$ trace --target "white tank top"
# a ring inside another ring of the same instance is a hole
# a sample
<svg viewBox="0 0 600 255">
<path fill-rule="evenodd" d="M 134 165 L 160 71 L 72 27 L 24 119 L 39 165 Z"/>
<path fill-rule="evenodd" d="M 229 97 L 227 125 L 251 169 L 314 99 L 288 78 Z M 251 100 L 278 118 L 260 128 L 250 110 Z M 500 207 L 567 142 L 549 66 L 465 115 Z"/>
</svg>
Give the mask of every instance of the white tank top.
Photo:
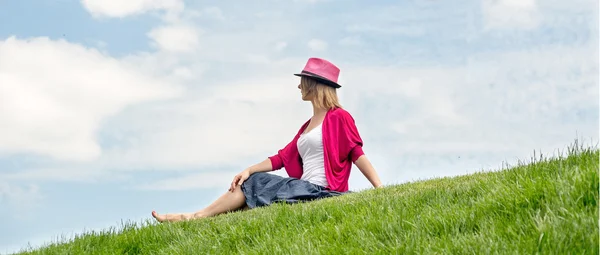
<svg viewBox="0 0 600 255">
<path fill-rule="evenodd" d="M 322 139 L 322 124 L 319 125 L 307 133 L 301 135 L 298 140 L 297 143 L 298 150 L 303 162 L 303 174 L 300 179 L 305 180 L 320 186 L 327 187 L 328 183 L 325 175 L 323 146 Z"/>
</svg>

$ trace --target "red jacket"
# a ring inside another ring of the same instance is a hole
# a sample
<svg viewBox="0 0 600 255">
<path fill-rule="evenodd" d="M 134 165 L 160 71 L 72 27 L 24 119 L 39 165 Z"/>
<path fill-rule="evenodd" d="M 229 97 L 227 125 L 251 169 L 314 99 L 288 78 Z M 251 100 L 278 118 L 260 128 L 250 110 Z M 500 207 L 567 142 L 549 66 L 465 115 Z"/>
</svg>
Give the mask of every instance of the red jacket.
<svg viewBox="0 0 600 255">
<path fill-rule="evenodd" d="M 341 108 L 335 108 L 327 112 L 322 124 L 323 141 L 325 162 L 325 174 L 329 185 L 328 190 L 343 192 L 348 191 L 348 181 L 352 165 L 358 158 L 364 154 L 362 147 L 363 143 L 355 124 L 353 117 L 345 110 Z M 290 177 L 300 179 L 303 173 L 303 167 L 302 160 L 297 147 L 297 140 L 309 124 L 309 119 L 300 129 L 292 141 L 283 148 L 279 150 L 277 154 L 270 157 L 273 170 L 284 168 Z"/>
</svg>

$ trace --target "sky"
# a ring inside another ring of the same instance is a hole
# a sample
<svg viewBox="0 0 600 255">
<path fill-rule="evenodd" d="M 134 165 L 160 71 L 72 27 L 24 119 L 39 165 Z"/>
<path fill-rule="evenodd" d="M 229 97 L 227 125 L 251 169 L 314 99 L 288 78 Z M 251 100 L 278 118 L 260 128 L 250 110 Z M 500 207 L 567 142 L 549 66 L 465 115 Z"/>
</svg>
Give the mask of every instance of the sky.
<svg viewBox="0 0 600 255">
<path fill-rule="evenodd" d="M 598 1 L 588 0 L 464 0 L 452 1 L 264 0 L 260 1 L 106 0 L 0 0 L 0 253 L 11 253 L 29 245 L 36 246 L 67 239 L 82 232 L 117 227 L 124 221 L 143 222 L 150 218 L 150 212 L 189 212 L 199 210 L 224 193 L 235 174 L 273 154 L 288 143 L 313 112 L 310 103 L 302 102 L 296 75 L 310 57 L 323 57 L 340 67 L 340 102 L 353 116 L 364 143 L 364 150 L 385 185 L 494 170 L 529 159 L 536 153 L 553 156 L 579 140 L 592 146 L 598 142 L 599 120 Z M 373 188 L 355 166 L 350 177 L 350 190 L 357 191 Z M 286 177 L 284 169 L 272 173 Z"/>
</svg>

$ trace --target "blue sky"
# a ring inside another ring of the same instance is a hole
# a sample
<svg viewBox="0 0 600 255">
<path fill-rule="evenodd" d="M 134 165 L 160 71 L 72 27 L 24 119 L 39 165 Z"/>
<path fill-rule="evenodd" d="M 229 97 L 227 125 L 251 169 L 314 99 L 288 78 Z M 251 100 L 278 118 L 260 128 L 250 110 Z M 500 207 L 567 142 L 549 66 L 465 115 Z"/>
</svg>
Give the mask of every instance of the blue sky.
<svg viewBox="0 0 600 255">
<path fill-rule="evenodd" d="M 220 195 L 237 172 L 273 154 L 288 142 L 312 112 L 310 106 L 300 100 L 295 74 L 310 56 L 326 58 L 340 66 L 342 88 L 339 92 L 342 104 L 353 114 L 365 143 L 365 150 L 385 184 L 499 169 L 505 161 L 510 164 L 530 158 L 536 150 L 549 155 L 581 138 L 588 143 L 598 142 L 598 1 L 521 0 L 410 1 L 270 0 L 250 3 L 213 1 L 142 0 L 124 4 L 115 0 L 25 0 L 0 2 L 0 100 L 0 226 L 0 253 L 11 252 L 29 244 L 36 246 L 88 230 L 119 226 L 121 221 L 145 221 L 153 210 L 164 212 L 198 211 Z M 369 182 L 354 167 L 349 189 L 358 190 L 371 188 Z"/>
</svg>

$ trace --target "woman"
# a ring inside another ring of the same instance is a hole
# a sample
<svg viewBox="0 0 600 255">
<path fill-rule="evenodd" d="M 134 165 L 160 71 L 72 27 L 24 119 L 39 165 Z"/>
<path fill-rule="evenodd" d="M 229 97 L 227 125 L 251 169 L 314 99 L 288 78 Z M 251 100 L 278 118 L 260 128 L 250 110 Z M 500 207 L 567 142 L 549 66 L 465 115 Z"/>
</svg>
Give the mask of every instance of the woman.
<svg viewBox="0 0 600 255">
<path fill-rule="evenodd" d="M 336 92 L 341 86 L 337 83 L 340 69 L 327 60 L 316 58 L 310 58 L 301 73 L 294 75 L 302 77 L 298 87 L 301 91 L 303 101 L 311 101 L 313 108 L 313 116 L 300 129 L 292 141 L 274 155 L 261 162 L 242 171 L 234 177 L 228 191 L 206 208 L 194 213 L 183 213 L 159 215 L 154 210 L 151 215 L 160 222 L 169 222 L 208 217 L 232 211 L 269 205 L 275 202 L 285 201 L 289 203 L 312 200 L 341 195 L 348 191 L 348 180 L 353 162 L 375 188 L 383 186 L 376 172 L 362 150 L 362 141 L 351 115 L 340 106 Z M 267 172 L 285 168 L 290 178 L 281 177 Z"/>
</svg>

